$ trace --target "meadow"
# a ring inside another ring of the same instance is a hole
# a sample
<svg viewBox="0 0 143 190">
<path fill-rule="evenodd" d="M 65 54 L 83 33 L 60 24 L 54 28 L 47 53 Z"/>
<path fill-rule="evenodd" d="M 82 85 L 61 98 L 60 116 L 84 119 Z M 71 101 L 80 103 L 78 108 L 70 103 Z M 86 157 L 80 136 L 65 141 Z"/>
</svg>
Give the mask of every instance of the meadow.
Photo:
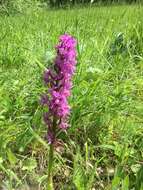
<svg viewBox="0 0 143 190">
<path fill-rule="evenodd" d="M 71 96 L 69 101 L 72 109 L 70 117 L 70 127 L 67 132 L 60 134 L 61 142 L 56 148 L 54 164 L 54 182 L 55 190 L 143 190 L 143 10 L 142 6 L 136 5 L 123 5 L 119 6 L 112 6 L 90 7 L 59 10 L 48 10 L 41 8 L 29 8 L 26 12 L 10 13 L 0 13 L 0 181 L 1 189 L 34 189 L 44 189 L 47 178 L 47 172 L 48 144 L 45 138 L 47 130 L 42 118 L 43 113 L 43 109 L 39 103 L 41 94 L 44 90 L 43 77 L 43 73 L 55 54 L 54 47 L 60 35 L 66 33 L 73 35 L 78 41 L 77 51 L 78 53 L 78 62 Z"/>
</svg>

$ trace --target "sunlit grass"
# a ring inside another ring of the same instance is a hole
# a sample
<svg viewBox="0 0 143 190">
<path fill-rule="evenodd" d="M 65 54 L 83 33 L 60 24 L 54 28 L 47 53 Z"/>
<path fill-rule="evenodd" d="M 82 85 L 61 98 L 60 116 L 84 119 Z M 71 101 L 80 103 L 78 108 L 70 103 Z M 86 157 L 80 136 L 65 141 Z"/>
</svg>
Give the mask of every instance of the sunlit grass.
<svg viewBox="0 0 143 190">
<path fill-rule="evenodd" d="M 46 129 L 42 121 L 42 109 L 39 105 L 39 97 L 43 90 L 42 76 L 44 67 L 48 65 L 48 61 L 54 53 L 54 45 L 60 35 L 66 32 L 74 36 L 78 41 L 78 67 L 77 72 L 74 78 L 73 95 L 70 100 L 72 108 L 70 121 L 71 125 L 67 135 L 61 133 L 61 137 L 66 145 L 57 148 L 58 153 L 55 161 L 55 186 L 59 189 L 72 189 L 75 185 L 78 190 L 84 189 L 89 190 L 92 186 L 96 189 L 121 189 L 117 186 L 122 186 L 122 190 L 135 188 L 135 184 L 139 184 L 139 177 L 136 177 L 136 173 L 141 166 L 143 142 L 142 143 L 143 111 L 143 25 L 143 8 L 137 5 L 135 6 L 124 6 L 100 7 L 66 10 L 56 10 L 52 11 L 39 9 L 22 14 L 10 15 L 1 15 L 0 18 L 0 121 L 0 182 L 6 182 L 12 186 L 18 185 L 20 179 L 23 183 L 36 184 L 43 188 L 46 179 L 45 172 L 47 153 L 44 141 L 43 142 Z M 141 190 L 141 184 L 138 189 Z"/>
</svg>

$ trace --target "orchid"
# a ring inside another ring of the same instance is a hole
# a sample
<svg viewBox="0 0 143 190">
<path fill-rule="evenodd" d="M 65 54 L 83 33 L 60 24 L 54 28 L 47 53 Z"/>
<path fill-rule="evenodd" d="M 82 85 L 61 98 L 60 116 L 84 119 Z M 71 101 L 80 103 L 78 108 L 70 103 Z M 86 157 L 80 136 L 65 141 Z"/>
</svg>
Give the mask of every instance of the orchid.
<svg viewBox="0 0 143 190">
<path fill-rule="evenodd" d="M 76 64 L 76 40 L 71 36 L 67 34 L 65 34 L 59 37 L 59 44 L 55 47 L 57 55 L 51 68 L 46 70 L 44 73 L 44 81 L 47 86 L 48 86 L 48 90 L 47 94 L 43 94 L 41 98 L 41 103 L 42 105 L 47 107 L 48 111 L 44 114 L 44 121 L 48 128 L 48 132 L 47 137 L 48 141 L 51 145 L 50 148 L 49 161 L 49 165 L 48 174 L 49 178 L 48 182 L 50 185 L 50 179 L 53 156 L 53 146 L 56 141 L 56 133 L 58 129 L 61 130 L 66 131 L 69 125 L 68 124 L 68 119 L 70 112 L 70 107 L 68 103 L 68 98 L 71 94 L 72 82 L 72 78 L 75 72 Z M 49 185 L 48 189 L 53 189 Z"/>
</svg>

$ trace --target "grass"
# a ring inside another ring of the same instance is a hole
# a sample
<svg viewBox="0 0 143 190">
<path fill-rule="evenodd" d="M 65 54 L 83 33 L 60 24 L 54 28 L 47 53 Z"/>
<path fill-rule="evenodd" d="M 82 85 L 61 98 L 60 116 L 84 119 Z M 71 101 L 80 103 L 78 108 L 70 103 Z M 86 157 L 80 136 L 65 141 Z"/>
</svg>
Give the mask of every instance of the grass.
<svg viewBox="0 0 143 190">
<path fill-rule="evenodd" d="M 142 164 L 143 152 L 143 23 L 143 8 L 138 5 L 126 6 L 99 7 L 65 10 L 51 10 L 35 9 L 22 13 L 6 15 L 1 13 L 0 20 L 0 126 L 0 178 L 1 186 L 5 186 L 10 189 L 26 184 L 36 189 L 38 187 L 43 190 L 46 181 L 47 151 L 47 144 L 44 140 L 46 129 L 42 121 L 42 115 L 43 111 L 39 104 L 40 95 L 44 90 L 42 75 L 44 70 L 54 53 L 54 47 L 60 34 L 67 32 L 76 37 L 78 41 L 78 61 L 77 72 L 74 78 L 73 96 L 70 99 L 72 110 L 70 121 L 71 127 L 66 134 L 61 134 L 62 144 L 56 148 L 56 154 L 54 171 L 55 175 L 54 177 L 55 189 L 64 190 L 70 190 L 75 189 L 80 190 L 101 189 L 118 190 L 142 190 L 143 168 Z"/>
</svg>

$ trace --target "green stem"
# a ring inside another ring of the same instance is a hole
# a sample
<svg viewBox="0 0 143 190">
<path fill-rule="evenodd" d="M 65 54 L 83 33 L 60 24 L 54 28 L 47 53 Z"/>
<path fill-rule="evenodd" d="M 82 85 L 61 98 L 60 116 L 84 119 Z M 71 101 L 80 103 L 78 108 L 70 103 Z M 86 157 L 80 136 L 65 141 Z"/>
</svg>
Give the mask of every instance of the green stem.
<svg viewBox="0 0 143 190">
<path fill-rule="evenodd" d="M 51 142 L 50 147 L 49 154 L 48 169 L 48 177 L 47 186 L 47 190 L 54 190 L 52 176 L 52 170 L 54 158 L 54 146 Z M 53 120 L 53 133 L 55 137 L 56 129 L 56 124 L 57 122 L 55 117 Z"/>
<path fill-rule="evenodd" d="M 47 190 L 54 190 L 53 185 L 52 177 L 52 173 L 53 159 L 54 155 L 53 144 L 50 144 L 49 156 L 48 169 L 48 177 Z"/>
</svg>

